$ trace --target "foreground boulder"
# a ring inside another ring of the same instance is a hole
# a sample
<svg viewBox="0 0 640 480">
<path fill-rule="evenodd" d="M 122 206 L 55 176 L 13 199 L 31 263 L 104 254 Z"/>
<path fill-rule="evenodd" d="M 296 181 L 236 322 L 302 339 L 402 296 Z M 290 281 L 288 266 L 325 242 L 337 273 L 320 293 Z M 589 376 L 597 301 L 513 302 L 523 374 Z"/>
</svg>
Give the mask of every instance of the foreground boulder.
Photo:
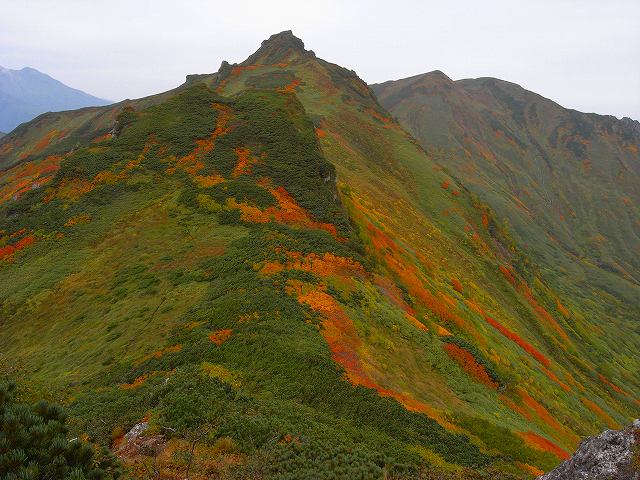
<svg viewBox="0 0 640 480">
<path fill-rule="evenodd" d="M 606 430 L 600 436 L 589 437 L 583 441 L 573 456 L 564 462 L 555 469 L 541 476 L 537 480 L 640 480 L 640 420 L 635 420 L 631 426 L 623 430 Z"/>
</svg>

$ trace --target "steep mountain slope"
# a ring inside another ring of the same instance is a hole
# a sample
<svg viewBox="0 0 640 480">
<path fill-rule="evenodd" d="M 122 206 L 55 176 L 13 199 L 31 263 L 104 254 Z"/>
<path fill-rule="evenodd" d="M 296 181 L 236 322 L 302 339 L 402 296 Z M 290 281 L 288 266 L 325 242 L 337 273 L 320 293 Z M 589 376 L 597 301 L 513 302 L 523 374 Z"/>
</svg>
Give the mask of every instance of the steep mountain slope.
<svg viewBox="0 0 640 480">
<path fill-rule="evenodd" d="M 542 261 L 571 278 L 586 277 L 587 283 L 629 300 L 639 298 L 640 266 L 640 125 L 637 121 L 568 110 L 515 84 L 491 78 L 452 81 L 440 71 L 372 86 L 379 99 L 419 141 L 471 190 L 480 195 L 510 222 L 514 235 Z"/>
<path fill-rule="evenodd" d="M 459 479 L 479 471 L 524 478 L 555 466 L 582 436 L 600 430 L 602 423 L 626 423 L 638 406 L 637 334 L 624 322 L 622 345 L 608 354 L 623 364 L 604 371 L 584 336 L 596 327 L 607 349 L 615 338 L 608 326 L 565 310 L 564 302 L 529 266 L 528 277 L 513 269 L 525 254 L 500 226 L 491 210 L 448 174 L 393 120 L 355 73 L 315 57 L 290 31 L 272 36 L 241 65 L 223 64 L 216 74 L 191 76 L 177 90 L 125 104 L 43 116 L 0 140 L 2 260 L 0 275 L 0 368 L 28 381 L 28 395 L 45 391 L 68 404 L 77 429 L 118 449 L 123 432 L 146 419 L 161 451 L 121 453 L 131 461 L 153 456 L 166 475 L 184 476 L 179 457 L 198 439 L 196 474 L 306 478 L 313 470 L 321 478 L 409 477 L 422 468 L 437 469 Z"/>
<path fill-rule="evenodd" d="M 13 70 L 0 67 L 0 130 L 8 132 L 12 130 L 21 123 L 28 121 L 45 112 L 77 109 L 82 107 L 107 105 L 112 102 L 98 98 L 76 89 L 71 88 L 43 73 L 35 69 L 27 67 L 20 70 Z"/>
</svg>

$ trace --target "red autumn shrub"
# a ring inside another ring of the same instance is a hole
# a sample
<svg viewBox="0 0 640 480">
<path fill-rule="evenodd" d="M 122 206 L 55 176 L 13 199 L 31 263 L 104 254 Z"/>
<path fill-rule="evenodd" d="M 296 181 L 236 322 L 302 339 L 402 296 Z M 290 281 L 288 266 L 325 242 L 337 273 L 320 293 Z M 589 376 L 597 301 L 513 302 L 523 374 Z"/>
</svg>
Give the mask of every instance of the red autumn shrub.
<svg viewBox="0 0 640 480">
<path fill-rule="evenodd" d="M 454 289 L 455 290 L 461 294 L 463 293 L 463 287 L 460 281 L 453 277 L 452 276 L 451 281 L 452 285 Z"/>
<path fill-rule="evenodd" d="M 493 327 L 506 337 L 518 344 L 522 348 L 539 362 L 548 367 L 550 366 L 550 361 L 544 355 L 514 332 L 511 331 L 489 316 L 485 314 L 485 320 Z"/>
<path fill-rule="evenodd" d="M 569 459 L 569 454 L 563 449 L 549 440 L 533 432 L 530 431 L 519 433 L 519 436 L 530 446 L 538 450 L 553 453 L 561 460 Z"/>
<path fill-rule="evenodd" d="M 610 416 L 600 407 L 594 402 L 588 399 L 583 397 L 581 401 L 586 407 L 603 421 L 605 422 L 610 429 L 616 429 L 620 428 L 617 422 Z"/>
<path fill-rule="evenodd" d="M 482 224 L 485 230 L 488 229 L 489 223 L 489 218 L 487 214 L 483 212 L 482 217 Z"/>
<path fill-rule="evenodd" d="M 460 367 L 476 381 L 484 384 L 489 387 L 497 390 L 498 385 L 488 374 L 483 366 L 479 364 L 473 355 L 465 349 L 453 343 L 445 343 L 444 347 L 448 355 L 459 364 Z"/>
<path fill-rule="evenodd" d="M 232 329 L 223 329 L 212 332 L 209 336 L 209 338 L 214 344 L 219 345 L 223 344 L 232 334 Z"/>
<path fill-rule="evenodd" d="M 34 243 L 35 237 L 31 235 L 25 237 L 21 239 L 13 245 L 7 245 L 3 247 L 0 247 L 0 259 L 4 259 L 9 257 L 17 251 L 19 251 Z"/>
</svg>

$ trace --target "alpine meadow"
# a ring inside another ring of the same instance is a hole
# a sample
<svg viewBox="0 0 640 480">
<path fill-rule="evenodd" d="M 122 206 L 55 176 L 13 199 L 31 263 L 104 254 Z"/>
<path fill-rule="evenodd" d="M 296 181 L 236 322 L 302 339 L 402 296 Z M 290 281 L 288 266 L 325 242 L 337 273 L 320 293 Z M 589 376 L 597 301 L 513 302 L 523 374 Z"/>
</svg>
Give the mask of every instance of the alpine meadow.
<svg viewBox="0 0 640 480">
<path fill-rule="evenodd" d="M 41 115 L 0 137 L 0 479 L 83 478 L 206 479 L 528 479 L 553 469 L 574 452 L 584 437 L 630 425 L 640 410 L 640 122 L 570 110 L 514 84 L 491 78 L 453 81 L 440 71 L 369 86 L 351 70 L 319 58 L 288 30 L 272 36 L 241 64 L 222 63 L 217 73 L 190 75 L 175 89 L 141 99 Z"/>
</svg>

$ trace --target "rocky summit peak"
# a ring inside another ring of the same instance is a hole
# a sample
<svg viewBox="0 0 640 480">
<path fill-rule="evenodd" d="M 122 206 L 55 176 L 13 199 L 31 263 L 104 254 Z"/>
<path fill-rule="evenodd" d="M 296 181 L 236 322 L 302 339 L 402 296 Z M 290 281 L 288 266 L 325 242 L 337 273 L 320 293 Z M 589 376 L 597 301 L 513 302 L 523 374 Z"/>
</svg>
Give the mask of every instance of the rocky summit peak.
<svg viewBox="0 0 640 480">
<path fill-rule="evenodd" d="M 304 42 L 293 34 L 291 30 L 287 30 L 276 34 L 271 35 L 268 39 L 263 41 L 259 49 L 242 63 L 242 65 L 256 64 L 260 63 L 267 64 L 272 64 L 286 61 L 293 57 L 306 57 L 308 56 L 315 57 L 314 51 L 305 50 Z"/>
<path fill-rule="evenodd" d="M 305 52 L 304 46 L 304 42 L 299 38 L 294 35 L 291 30 L 287 30 L 276 34 L 271 35 L 268 39 L 263 41 L 261 45 L 263 47 L 270 47 L 284 45 L 292 47 Z"/>
<path fill-rule="evenodd" d="M 424 77 L 428 77 L 440 79 L 444 81 L 452 82 L 451 78 L 446 75 L 445 73 L 440 70 L 433 70 L 435 71 L 428 72 L 423 75 Z"/>
<path fill-rule="evenodd" d="M 414 83 L 414 88 L 427 88 L 434 91 L 449 90 L 453 87 L 453 80 L 440 70 L 433 70 L 417 77 Z"/>
</svg>

